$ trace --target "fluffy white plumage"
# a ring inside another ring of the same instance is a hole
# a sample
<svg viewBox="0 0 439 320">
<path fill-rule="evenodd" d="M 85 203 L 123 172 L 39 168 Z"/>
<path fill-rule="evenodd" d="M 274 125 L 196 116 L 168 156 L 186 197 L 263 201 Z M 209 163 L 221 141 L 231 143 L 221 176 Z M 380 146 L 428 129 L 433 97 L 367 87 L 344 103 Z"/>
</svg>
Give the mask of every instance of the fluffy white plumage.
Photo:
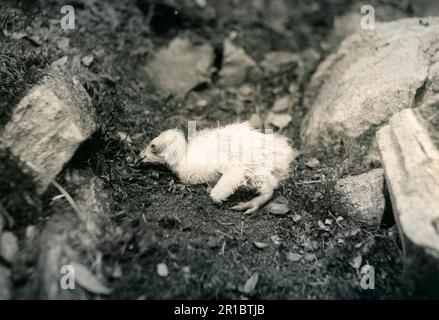
<svg viewBox="0 0 439 320">
<path fill-rule="evenodd" d="M 216 183 L 210 193 L 212 200 L 218 203 L 223 202 L 241 186 L 257 189 L 259 196 L 248 202 L 238 204 L 231 209 L 246 210 L 246 213 L 253 213 L 271 198 L 274 189 L 278 188 L 280 181 L 288 177 L 290 173 L 290 165 L 296 156 L 294 149 L 290 145 L 287 138 L 277 134 L 265 134 L 252 128 L 248 122 L 239 124 L 233 124 L 219 128 L 202 130 L 198 132 L 186 142 L 183 132 L 174 129 L 165 131 L 151 141 L 149 145 L 141 153 L 144 162 L 167 164 L 179 177 L 184 184 Z"/>
</svg>

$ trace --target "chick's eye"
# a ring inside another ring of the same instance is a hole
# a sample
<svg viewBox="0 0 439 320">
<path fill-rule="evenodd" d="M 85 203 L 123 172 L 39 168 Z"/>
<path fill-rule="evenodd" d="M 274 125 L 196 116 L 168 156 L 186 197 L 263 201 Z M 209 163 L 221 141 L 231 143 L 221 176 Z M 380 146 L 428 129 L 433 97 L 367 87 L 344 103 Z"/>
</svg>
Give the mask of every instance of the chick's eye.
<svg viewBox="0 0 439 320">
<path fill-rule="evenodd" d="M 155 144 L 151 144 L 150 146 L 152 151 L 155 152 L 157 151 L 157 146 Z"/>
</svg>

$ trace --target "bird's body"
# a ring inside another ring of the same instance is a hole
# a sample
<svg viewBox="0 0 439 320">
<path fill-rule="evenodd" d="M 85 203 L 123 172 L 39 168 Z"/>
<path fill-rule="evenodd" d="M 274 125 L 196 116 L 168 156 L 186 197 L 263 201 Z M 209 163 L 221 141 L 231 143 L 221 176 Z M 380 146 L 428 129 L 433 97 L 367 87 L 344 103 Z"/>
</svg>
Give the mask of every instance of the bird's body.
<svg viewBox="0 0 439 320">
<path fill-rule="evenodd" d="M 249 123 L 245 122 L 240 124 L 235 124 L 213 129 L 206 129 L 198 132 L 186 142 L 183 133 L 177 130 L 167 130 L 153 140 L 150 144 L 141 154 L 145 162 L 156 162 L 168 164 L 171 170 L 175 172 L 184 184 L 216 183 L 215 187 L 211 190 L 210 194 L 215 203 L 224 201 L 242 185 L 259 191 L 260 195 L 252 200 L 234 207 L 238 210 L 248 209 L 247 213 L 253 212 L 271 198 L 273 192 L 279 185 L 280 181 L 288 177 L 290 165 L 295 157 L 295 152 L 288 142 L 287 138 L 277 134 L 264 134 L 252 128 Z"/>
</svg>

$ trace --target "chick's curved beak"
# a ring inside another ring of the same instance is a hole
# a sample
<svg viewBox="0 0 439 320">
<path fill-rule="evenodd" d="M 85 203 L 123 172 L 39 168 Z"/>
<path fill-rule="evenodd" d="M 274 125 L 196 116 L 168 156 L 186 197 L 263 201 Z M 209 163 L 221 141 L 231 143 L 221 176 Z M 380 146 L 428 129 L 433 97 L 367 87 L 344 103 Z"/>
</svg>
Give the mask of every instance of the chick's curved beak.
<svg viewBox="0 0 439 320">
<path fill-rule="evenodd" d="M 144 159 L 144 157 L 140 157 L 135 163 L 135 166 L 138 166 L 140 163 L 144 162 L 145 157 Z"/>
<path fill-rule="evenodd" d="M 142 163 L 146 163 L 150 162 L 150 161 L 147 156 L 146 152 L 145 151 L 147 150 L 142 150 L 139 155 L 139 157 L 135 164 L 137 166 Z"/>
</svg>

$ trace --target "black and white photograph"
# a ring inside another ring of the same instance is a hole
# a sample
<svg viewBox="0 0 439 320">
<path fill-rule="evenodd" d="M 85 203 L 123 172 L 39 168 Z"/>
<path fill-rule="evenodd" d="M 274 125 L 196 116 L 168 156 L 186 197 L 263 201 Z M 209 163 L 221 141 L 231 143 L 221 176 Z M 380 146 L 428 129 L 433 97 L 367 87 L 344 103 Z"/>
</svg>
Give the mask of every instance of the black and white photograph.
<svg viewBox="0 0 439 320">
<path fill-rule="evenodd" d="M 439 1 L 435 0 L 83 0 L 0 0 L 0 300 L 105 300 L 168 301 L 162 319 L 250 316 L 256 320 L 276 309 L 265 301 L 341 301 L 439 300 Z"/>
</svg>

